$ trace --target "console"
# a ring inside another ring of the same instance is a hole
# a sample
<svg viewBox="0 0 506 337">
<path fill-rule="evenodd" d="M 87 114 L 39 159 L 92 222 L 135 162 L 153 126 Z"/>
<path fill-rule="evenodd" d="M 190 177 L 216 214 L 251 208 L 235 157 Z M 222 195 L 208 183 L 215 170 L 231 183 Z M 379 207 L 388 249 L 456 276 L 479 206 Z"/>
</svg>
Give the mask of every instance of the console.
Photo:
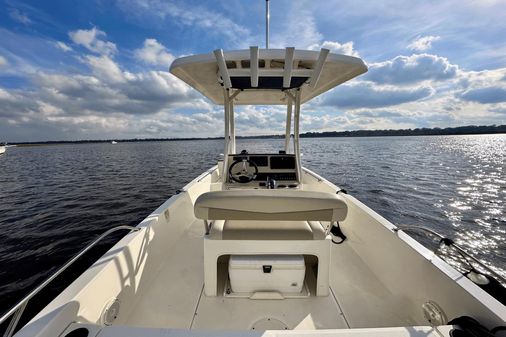
<svg viewBox="0 0 506 337">
<path fill-rule="evenodd" d="M 227 173 L 227 185 L 231 188 L 238 188 L 242 187 L 249 188 L 265 188 L 268 179 L 272 179 L 276 181 L 276 188 L 298 188 L 297 165 L 295 154 L 254 154 L 242 153 L 229 155 Z M 228 170 L 236 161 L 245 159 L 257 164 L 258 172 L 255 179 L 247 183 L 240 183 L 234 181 L 228 177 Z"/>
</svg>

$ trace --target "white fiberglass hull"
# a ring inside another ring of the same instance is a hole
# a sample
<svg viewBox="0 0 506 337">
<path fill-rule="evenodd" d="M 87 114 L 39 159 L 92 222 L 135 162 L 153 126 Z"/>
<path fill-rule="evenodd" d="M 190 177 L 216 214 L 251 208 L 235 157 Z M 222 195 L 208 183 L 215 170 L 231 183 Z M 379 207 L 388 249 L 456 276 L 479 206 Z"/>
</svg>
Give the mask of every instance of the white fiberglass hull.
<svg viewBox="0 0 506 337">
<path fill-rule="evenodd" d="M 422 306 L 429 301 L 437 303 L 449 320 L 464 315 L 475 317 L 483 324 L 490 327 L 498 326 L 506 320 L 506 308 L 501 304 L 405 233 L 393 231 L 396 227 L 350 195 L 342 195 L 348 206 L 348 217 L 339 225 L 348 238 L 342 245 L 331 245 L 330 296 L 263 300 L 225 297 L 224 291 L 226 275 L 219 280 L 218 296 L 212 297 L 204 295 L 203 272 L 203 222 L 194 217 L 193 206 L 199 195 L 221 187 L 218 169 L 214 167 L 197 178 L 168 200 L 138 225 L 139 231 L 127 235 L 57 297 L 16 335 L 23 336 L 59 336 L 65 330 L 85 326 L 93 337 L 99 331 L 101 336 L 158 336 L 180 328 L 176 333 L 181 336 L 210 335 L 232 335 L 231 331 L 242 330 L 241 335 L 259 336 L 258 330 L 291 330 L 287 331 L 269 331 L 266 335 L 298 335 L 302 329 L 305 335 L 318 333 L 339 336 L 441 336 L 447 336 L 451 326 L 442 326 L 435 332 L 423 314 Z M 336 193 L 336 186 L 308 170 L 303 170 L 303 188 L 307 190 Z M 104 324 L 107 310 L 114 301 L 119 302 L 119 314 L 109 327 Z M 204 332 L 192 332 L 188 330 L 207 330 Z M 307 286 L 312 287 L 311 276 Z"/>
</svg>

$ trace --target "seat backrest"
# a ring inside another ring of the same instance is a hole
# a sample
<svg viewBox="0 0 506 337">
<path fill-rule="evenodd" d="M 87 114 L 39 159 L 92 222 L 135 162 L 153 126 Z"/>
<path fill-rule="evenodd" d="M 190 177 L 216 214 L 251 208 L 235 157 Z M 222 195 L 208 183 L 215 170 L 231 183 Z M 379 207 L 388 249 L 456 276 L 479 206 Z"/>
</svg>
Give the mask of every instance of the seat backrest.
<svg viewBox="0 0 506 337">
<path fill-rule="evenodd" d="M 315 221 L 341 221 L 345 219 L 347 214 L 347 205 L 340 195 L 330 193 L 296 190 L 260 189 L 262 190 L 232 190 L 207 192 L 198 197 L 194 206 L 194 213 L 197 218 L 205 220 L 258 220 L 275 221 L 292 220 Z"/>
</svg>

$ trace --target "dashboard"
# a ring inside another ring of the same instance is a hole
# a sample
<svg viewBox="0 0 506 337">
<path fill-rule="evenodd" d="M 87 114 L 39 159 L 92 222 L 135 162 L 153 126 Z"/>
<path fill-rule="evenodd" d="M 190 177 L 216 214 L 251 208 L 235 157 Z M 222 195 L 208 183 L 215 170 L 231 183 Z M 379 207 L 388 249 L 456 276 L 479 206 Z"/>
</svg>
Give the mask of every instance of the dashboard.
<svg viewBox="0 0 506 337">
<path fill-rule="evenodd" d="M 235 182 L 228 178 L 226 182 L 237 187 L 243 186 L 246 187 L 265 187 L 268 179 L 272 179 L 276 181 L 276 188 L 294 188 L 298 187 L 297 170 L 297 162 L 294 154 L 246 154 L 237 154 L 229 155 L 228 162 L 228 169 L 236 161 L 245 159 L 255 163 L 258 169 L 258 173 L 253 181 L 244 184 Z"/>
</svg>

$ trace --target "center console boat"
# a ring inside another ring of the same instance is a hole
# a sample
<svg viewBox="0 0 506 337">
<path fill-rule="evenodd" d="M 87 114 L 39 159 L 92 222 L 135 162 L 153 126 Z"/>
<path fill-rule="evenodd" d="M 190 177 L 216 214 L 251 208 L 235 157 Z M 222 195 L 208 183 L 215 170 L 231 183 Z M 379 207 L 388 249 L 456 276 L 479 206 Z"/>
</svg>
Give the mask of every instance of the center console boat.
<svg viewBox="0 0 506 337">
<path fill-rule="evenodd" d="M 46 281 L 1 318 L 0 322 L 11 322 L 6 335 L 50 337 L 217 336 L 359 336 L 424 337 L 457 336 L 470 327 L 485 332 L 503 324 L 506 319 L 506 306 L 479 286 L 491 278 L 479 267 L 466 277 L 408 235 L 409 228 L 396 227 L 351 195 L 302 165 L 299 140 L 299 127 L 302 104 L 367 71 L 362 60 L 355 57 L 333 54 L 329 50 L 263 49 L 252 47 L 248 50 L 220 51 L 176 59 L 171 67 L 171 73 L 201 93 L 213 103 L 224 106 L 225 138 L 223 159 L 183 188 L 134 228 L 123 226 L 107 231 L 126 230 L 130 232 L 18 331 L 17 323 L 30 299 L 53 278 Z M 254 153 L 236 149 L 234 111 L 236 105 L 286 105 L 286 133 L 277 153 Z M 61 269 L 58 273 L 87 251 L 88 247 Z M 461 249 L 447 239 L 446 244 Z"/>
</svg>

